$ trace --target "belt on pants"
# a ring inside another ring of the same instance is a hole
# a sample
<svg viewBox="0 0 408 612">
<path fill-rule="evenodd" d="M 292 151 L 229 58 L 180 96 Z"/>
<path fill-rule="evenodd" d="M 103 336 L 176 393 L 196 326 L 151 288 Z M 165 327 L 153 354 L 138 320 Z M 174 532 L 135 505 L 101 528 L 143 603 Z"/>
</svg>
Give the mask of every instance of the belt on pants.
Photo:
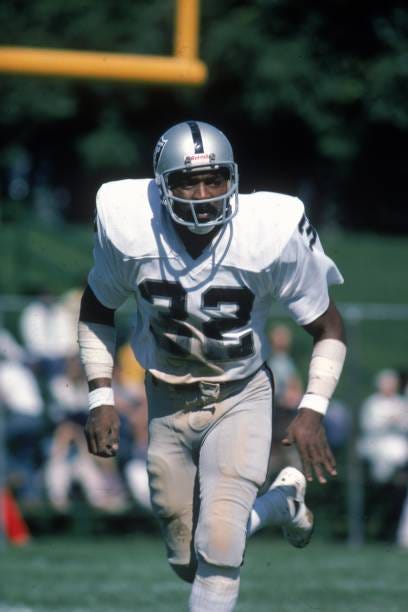
<svg viewBox="0 0 408 612">
<path fill-rule="evenodd" d="M 223 382 L 215 383 L 208 381 L 198 381 L 191 383 L 182 383 L 178 384 L 166 382 L 156 377 L 149 372 L 154 385 L 157 386 L 171 387 L 173 390 L 182 392 L 191 391 L 196 391 L 205 397 L 217 399 L 219 396 L 222 389 L 224 391 L 230 387 L 239 383 L 244 383 L 248 381 L 263 368 L 265 368 L 267 364 L 262 364 L 262 365 L 246 377 Z"/>
</svg>

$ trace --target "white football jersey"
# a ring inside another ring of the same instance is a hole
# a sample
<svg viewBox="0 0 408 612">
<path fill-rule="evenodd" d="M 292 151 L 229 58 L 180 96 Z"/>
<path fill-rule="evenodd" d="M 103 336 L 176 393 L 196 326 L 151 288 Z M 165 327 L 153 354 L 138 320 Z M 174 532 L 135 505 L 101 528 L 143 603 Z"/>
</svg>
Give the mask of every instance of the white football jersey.
<svg viewBox="0 0 408 612">
<path fill-rule="evenodd" d="M 273 298 L 281 302 L 299 325 L 308 324 L 324 313 L 329 304 L 328 285 L 342 283 L 343 279 L 334 262 L 325 255 L 316 232 L 307 219 L 302 202 L 297 198 L 269 192 L 260 192 L 239 196 L 239 213 L 224 226 L 198 258 L 194 259 L 187 252 L 160 200 L 158 189 L 153 179 L 115 181 L 102 185 L 97 196 L 97 234 L 94 250 L 94 265 L 89 275 L 89 284 L 97 299 L 108 308 L 117 309 L 131 294 L 136 302 L 136 316 L 131 345 L 140 364 L 159 378 L 172 383 L 188 383 L 200 380 L 219 382 L 247 377 L 261 366 L 270 353 L 264 327 Z"/>
</svg>

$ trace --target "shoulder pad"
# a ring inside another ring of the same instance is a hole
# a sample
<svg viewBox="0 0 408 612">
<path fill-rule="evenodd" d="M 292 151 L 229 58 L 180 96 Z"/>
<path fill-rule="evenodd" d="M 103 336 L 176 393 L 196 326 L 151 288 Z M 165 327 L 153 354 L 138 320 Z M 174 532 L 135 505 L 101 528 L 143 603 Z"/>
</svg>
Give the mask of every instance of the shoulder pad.
<svg viewBox="0 0 408 612">
<path fill-rule="evenodd" d="M 106 236 L 116 249 L 126 256 L 137 258 L 155 254 L 157 249 L 154 234 L 155 220 L 157 221 L 161 205 L 158 190 L 153 180 L 149 179 L 127 179 L 103 184 L 98 191 L 96 198 L 97 218 Z"/>
<path fill-rule="evenodd" d="M 278 258 L 293 234 L 304 213 L 304 205 L 298 198 L 273 192 L 256 192 L 239 196 L 239 211 L 233 221 L 233 229 L 234 235 L 230 249 L 231 259 L 236 261 L 238 267 L 245 269 L 253 269 L 254 271 L 267 268 Z"/>
</svg>

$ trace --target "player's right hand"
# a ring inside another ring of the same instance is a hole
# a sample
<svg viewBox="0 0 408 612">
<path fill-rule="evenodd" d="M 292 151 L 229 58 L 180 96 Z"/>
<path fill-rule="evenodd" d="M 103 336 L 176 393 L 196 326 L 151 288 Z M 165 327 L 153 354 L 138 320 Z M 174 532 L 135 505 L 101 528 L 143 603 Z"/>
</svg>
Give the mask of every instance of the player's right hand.
<svg viewBox="0 0 408 612">
<path fill-rule="evenodd" d="M 100 457 L 111 457 L 116 455 L 119 447 L 119 436 L 120 420 L 118 414 L 114 406 L 99 406 L 91 410 L 88 417 L 85 428 L 85 435 L 87 442 L 89 452 Z"/>
<path fill-rule="evenodd" d="M 313 480 L 313 475 L 313 470 L 320 484 L 326 484 L 327 480 L 325 472 L 330 476 L 335 477 L 337 474 L 335 458 L 328 444 L 322 420 L 322 415 L 317 412 L 307 408 L 300 408 L 297 415 L 289 425 L 287 429 L 287 434 L 282 441 L 283 446 L 290 446 L 296 444 L 302 462 L 304 475 L 309 482 Z"/>
</svg>

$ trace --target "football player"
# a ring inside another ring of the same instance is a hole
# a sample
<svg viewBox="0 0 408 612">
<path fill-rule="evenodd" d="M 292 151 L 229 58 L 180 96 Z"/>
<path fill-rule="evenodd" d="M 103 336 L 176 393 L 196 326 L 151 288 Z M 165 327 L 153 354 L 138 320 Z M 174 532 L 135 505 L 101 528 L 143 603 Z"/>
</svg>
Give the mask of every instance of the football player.
<svg viewBox="0 0 408 612">
<path fill-rule="evenodd" d="M 119 424 L 111 383 L 115 346 L 114 312 L 131 295 L 136 303 L 132 345 L 137 359 L 146 370 L 146 386 L 149 408 L 148 474 L 153 508 L 160 522 L 171 568 L 183 579 L 193 583 L 188 608 L 194 612 L 228 612 L 235 608 L 247 536 L 266 524 L 280 524 L 288 540 L 297 548 L 307 545 L 313 529 L 313 516 L 304 501 L 306 482 L 316 477 L 321 484 L 336 473 L 335 460 L 327 443 L 322 420 L 341 373 L 346 351 L 342 320 L 328 292 L 328 286 L 344 282 L 335 264 L 327 257 L 299 199 L 267 191 L 238 196 L 238 169 L 229 140 L 215 127 L 200 121 L 186 121 L 168 129 L 158 141 L 153 155 L 154 179 L 124 180 L 103 184 L 97 195 L 97 229 L 93 265 L 82 300 L 79 328 L 80 351 L 89 383 L 89 416 L 85 431 L 90 452 L 103 457 L 115 456 L 119 446 Z M 271 485 L 269 470 L 273 393 L 273 376 L 264 363 L 269 353 L 265 325 L 273 298 L 280 302 L 313 339 L 308 386 L 282 444 L 298 446 L 304 474 L 292 467 L 285 468 Z"/>
</svg>

